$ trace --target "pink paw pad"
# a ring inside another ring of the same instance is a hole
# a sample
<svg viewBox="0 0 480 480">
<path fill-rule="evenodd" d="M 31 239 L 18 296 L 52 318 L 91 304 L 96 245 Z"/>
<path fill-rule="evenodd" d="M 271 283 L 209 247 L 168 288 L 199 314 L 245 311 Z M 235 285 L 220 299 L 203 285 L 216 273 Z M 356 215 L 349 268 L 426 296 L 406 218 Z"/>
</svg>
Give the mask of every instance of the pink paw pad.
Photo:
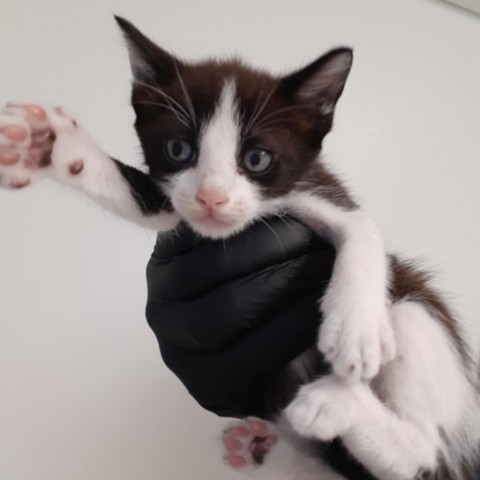
<svg viewBox="0 0 480 480">
<path fill-rule="evenodd" d="M 28 186 L 34 179 L 37 171 L 51 165 L 51 156 L 55 139 L 55 135 L 47 117 L 46 109 L 34 104 L 11 104 L 0 110 L 0 184 L 8 188 L 20 189 Z"/>
<path fill-rule="evenodd" d="M 23 188 L 27 186 L 31 183 L 31 179 L 27 177 L 18 177 L 20 178 L 15 178 L 10 181 L 10 184 L 11 188 L 19 189 Z"/>
<path fill-rule="evenodd" d="M 76 134 L 78 130 L 76 121 L 63 112 L 60 107 L 49 110 L 45 109 L 39 105 L 31 103 L 9 103 L 2 110 L 0 107 L 0 187 L 19 189 L 25 187 L 41 176 L 48 174 L 77 176 L 83 172 L 85 165 L 84 159 L 79 157 L 67 158 L 63 155 L 55 156 L 54 149 L 59 137 L 63 135 L 66 141 L 70 141 L 70 136 Z M 52 162 L 56 162 L 55 168 L 51 168 Z"/>
<path fill-rule="evenodd" d="M 84 163 L 82 159 L 76 159 L 78 160 L 74 160 L 69 166 L 69 170 L 70 174 L 74 175 L 78 175 L 83 169 L 84 167 Z"/>
<path fill-rule="evenodd" d="M 20 154 L 17 152 L 13 150 L 0 150 L 0 164 L 7 166 L 13 165 L 17 163 L 20 159 Z"/>
<path fill-rule="evenodd" d="M 266 456 L 277 441 L 277 437 L 271 431 L 269 424 L 261 419 L 253 418 L 237 422 L 225 430 L 222 437 L 222 441 L 225 452 L 223 458 L 230 467 L 236 470 L 240 470 L 250 467 L 257 467 L 263 464 Z"/>
<path fill-rule="evenodd" d="M 47 117 L 45 110 L 41 107 L 37 105 L 29 104 L 31 105 L 25 105 L 24 107 L 27 113 L 27 117 L 29 118 L 38 120 L 43 122 L 46 121 Z"/>
<path fill-rule="evenodd" d="M 1 132 L 9 139 L 15 142 L 21 142 L 27 139 L 28 133 L 26 129 L 22 127 L 14 125 L 7 125 L 1 129 Z"/>
</svg>

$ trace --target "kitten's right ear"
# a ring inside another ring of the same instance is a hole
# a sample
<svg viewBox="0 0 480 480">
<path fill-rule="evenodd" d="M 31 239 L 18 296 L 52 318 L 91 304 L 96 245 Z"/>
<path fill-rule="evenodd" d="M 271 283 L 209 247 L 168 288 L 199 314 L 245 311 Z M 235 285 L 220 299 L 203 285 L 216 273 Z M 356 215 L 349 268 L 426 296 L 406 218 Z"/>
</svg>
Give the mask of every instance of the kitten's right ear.
<svg viewBox="0 0 480 480">
<path fill-rule="evenodd" d="M 151 83 L 153 79 L 157 85 L 166 84 L 174 77 L 181 62 L 173 56 L 158 46 L 142 33 L 129 21 L 119 16 L 114 16 L 122 32 L 127 44 L 132 72 L 134 81 Z"/>
<path fill-rule="evenodd" d="M 294 96 L 296 100 L 307 104 L 317 108 L 321 115 L 332 116 L 337 102 L 342 93 L 352 65 L 353 57 L 353 52 L 351 48 L 341 47 L 327 53 L 312 63 L 300 70 L 282 79 L 282 85 L 285 91 Z"/>
</svg>

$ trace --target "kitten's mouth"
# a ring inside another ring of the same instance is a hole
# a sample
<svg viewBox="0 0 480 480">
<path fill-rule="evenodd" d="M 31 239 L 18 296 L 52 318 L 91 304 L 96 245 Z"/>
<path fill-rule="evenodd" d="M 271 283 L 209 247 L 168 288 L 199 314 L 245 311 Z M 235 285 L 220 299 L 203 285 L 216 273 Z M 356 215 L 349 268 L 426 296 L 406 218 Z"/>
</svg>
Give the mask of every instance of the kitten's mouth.
<svg viewBox="0 0 480 480">
<path fill-rule="evenodd" d="M 217 217 L 214 213 L 210 212 L 194 219 L 195 223 L 199 223 L 207 226 L 216 227 L 224 227 L 233 226 L 235 222 L 225 220 Z"/>
<path fill-rule="evenodd" d="M 238 228 L 237 222 L 230 220 L 220 218 L 211 213 L 209 213 L 196 217 L 187 219 L 188 222 L 194 230 L 204 236 L 212 238 L 222 238 L 227 237 L 234 233 Z"/>
</svg>

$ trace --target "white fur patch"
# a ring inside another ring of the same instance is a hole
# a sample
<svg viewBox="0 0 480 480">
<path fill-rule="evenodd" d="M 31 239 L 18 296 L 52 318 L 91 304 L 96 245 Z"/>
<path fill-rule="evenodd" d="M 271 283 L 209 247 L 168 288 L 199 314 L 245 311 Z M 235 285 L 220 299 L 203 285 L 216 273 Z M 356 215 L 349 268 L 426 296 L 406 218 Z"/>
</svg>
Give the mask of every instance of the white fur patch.
<svg viewBox="0 0 480 480">
<path fill-rule="evenodd" d="M 213 115 L 202 128 L 199 141 L 198 184 L 199 188 L 212 185 L 220 186 L 227 192 L 234 188 L 237 171 L 237 157 L 240 140 L 240 123 L 237 104 L 235 99 L 236 91 L 234 80 L 229 80 L 225 84 Z"/>
</svg>

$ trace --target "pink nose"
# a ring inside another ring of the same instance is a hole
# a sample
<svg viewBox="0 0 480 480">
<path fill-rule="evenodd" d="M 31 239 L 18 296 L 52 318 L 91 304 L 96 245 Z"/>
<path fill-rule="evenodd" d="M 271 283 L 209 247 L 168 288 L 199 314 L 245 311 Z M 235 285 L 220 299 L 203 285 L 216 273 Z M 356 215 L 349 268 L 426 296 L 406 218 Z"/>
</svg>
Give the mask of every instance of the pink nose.
<svg viewBox="0 0 480 480">
<path fill-rule="evenodd" d="M 216 187 L 201 187 L 198 191 L 196 197 L 197 201 L 204 206 L 209 208 L 213 208 L 218 207 L 225 204 L 229 202 L 229 196 L 227 191 L 222 188 Z"/>
</svg>

